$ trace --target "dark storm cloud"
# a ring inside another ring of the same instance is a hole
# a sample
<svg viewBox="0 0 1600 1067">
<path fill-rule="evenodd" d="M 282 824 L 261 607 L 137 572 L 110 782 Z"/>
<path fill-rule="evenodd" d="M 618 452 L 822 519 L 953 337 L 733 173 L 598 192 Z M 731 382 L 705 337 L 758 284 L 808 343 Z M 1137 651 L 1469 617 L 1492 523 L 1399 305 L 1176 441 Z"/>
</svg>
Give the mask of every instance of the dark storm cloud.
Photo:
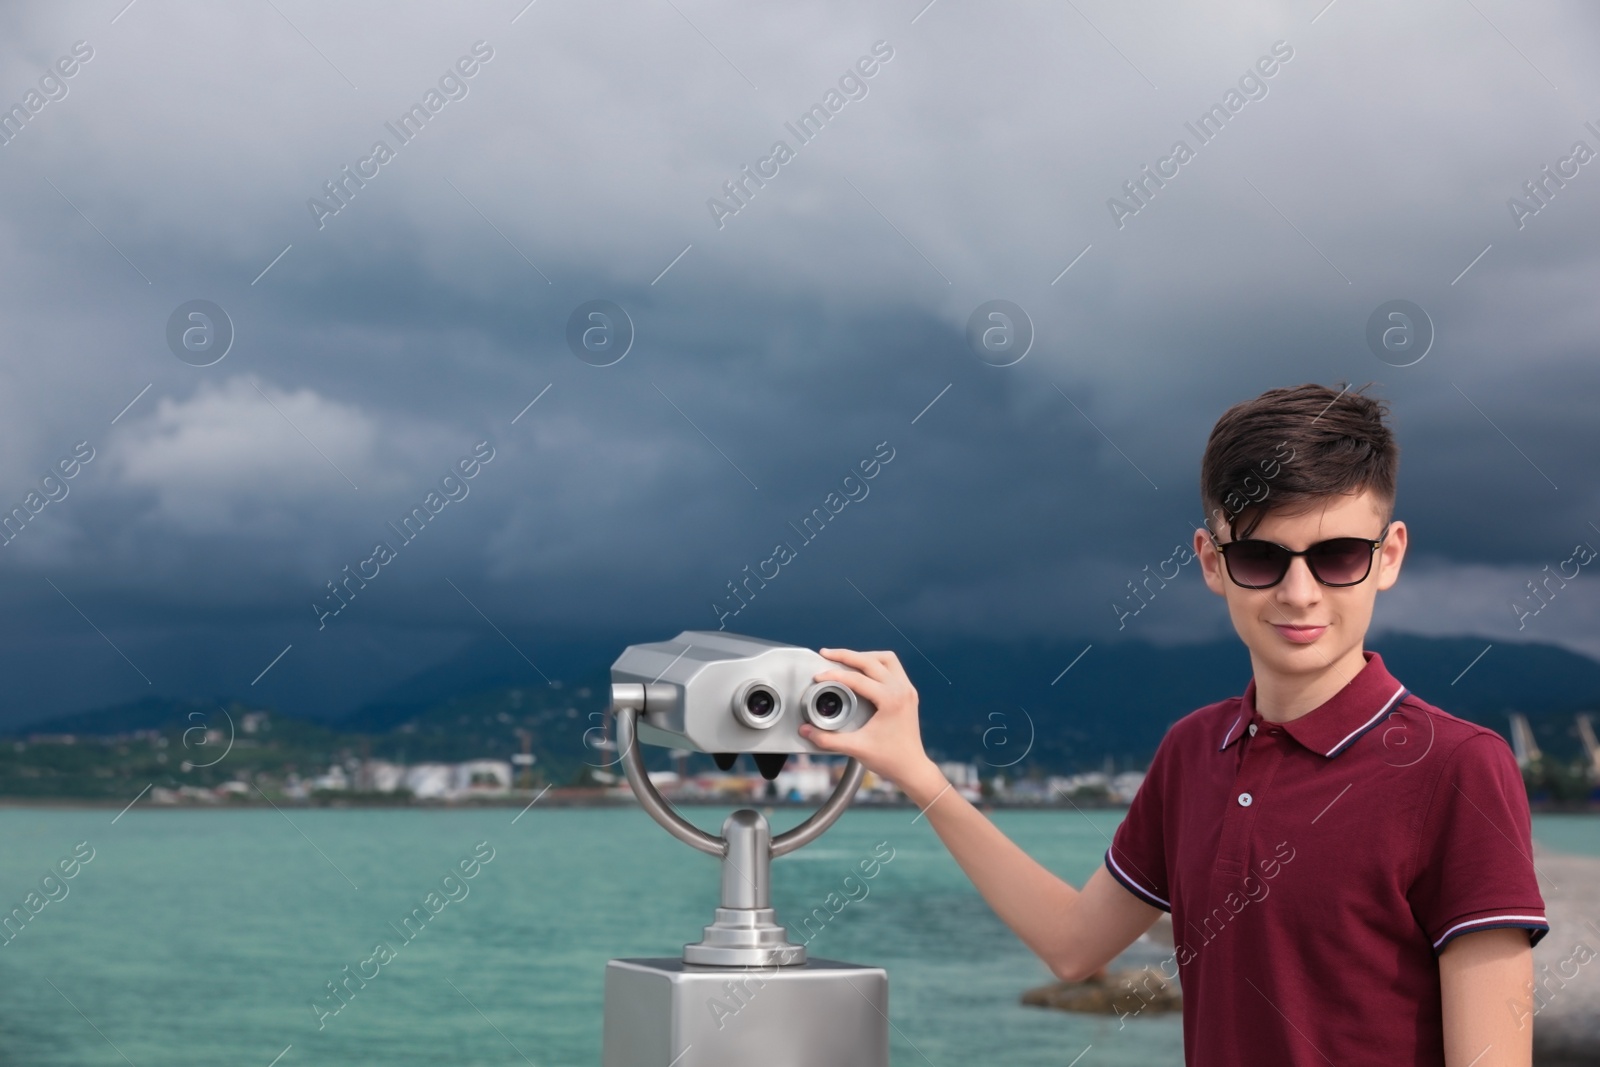
<svg viewBox="0 0 1600 1067">
<path fill-rule="evenodd" d="M 1151 607 L 1120 626 L 1116 603 L 1195 528 L 1199 452 L 1226 406 L 1276 384 L 1372 380 L 1392 404 L 1403 450 L 1400 514 L 1414 529 L 1407 574 L 1376 616 L 1391 629 L 1550 640 L 1600 654 L 1600 609 L 1583 581 L 1520 633 L 1509 603 L 1600 523 L 1595 481 L 1597 161 L 1581 165 L 1520 220 L 1511 202 L 1585 141 L 1598 152 L 1592 10 L 1293 4 L 1150 11 L 1107 5 L 1007 9 L 821 4 L 761 13 L 720 5 L 524 6 L 516 2 L 447 10 L 389 5 L 171 10 L 155 4 L 10 7 L 0 18 L 1 101 L 22 100 L 56 58 L 86 40 L 95 54 L 0 150 L 5 196 L 0 491 L 19 502 L 52 462 L 87 440 L 98 456 L 0 555 L 18 699 L 48 711 L 144 692 L 239 692 L 287 644 L 297 645 L 264 684 L 325 711 L 349 706 L 494 624 L 621 632 L 715 626 L 736 582 L 789 542 L 796 556 L 730 624 L 757 633 L 867 598 L 906 632 L 1185 641 L 1225 632 L 1226 616 L 1189 564 Z M 315 607 L 480 440 L 497 456 L 322 630 Z M 197 296 L 224 306 L 238 335 L 226 359 L 194 368 L 167 351 L 168 315 Z M 979 361 L 963 336 L 974 307 L 999 297 L 1023 306 L 1036 334 L 1026 359 L 1006 368 Z M 1397 297 L 1423 305 L 1438 334 L 1425 360 L 1394 368 L 1366 348 L 1368 315 Z M 567 349 L 568 315 L 597 297 L 625 307 L 637 335 L 620 363 L 591 367 Z M 796 528 L 884 441 L 896 455 L 809 543 Z M 793 154 L 759 186 L 745 176 L 783 140 Z M 746 200 L 717 222 L 733 180 Z"/>
</svg>

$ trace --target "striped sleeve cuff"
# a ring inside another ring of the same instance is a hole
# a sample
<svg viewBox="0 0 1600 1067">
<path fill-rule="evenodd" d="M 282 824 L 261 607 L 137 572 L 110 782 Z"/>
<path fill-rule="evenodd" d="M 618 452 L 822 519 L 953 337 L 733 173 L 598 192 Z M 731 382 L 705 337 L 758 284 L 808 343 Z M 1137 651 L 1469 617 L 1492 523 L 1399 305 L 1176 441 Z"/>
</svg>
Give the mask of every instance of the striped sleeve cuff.
<svg viewBox="0 0 1600 1067">
<path fill-rule="evenodd" d="M 1452 940 L 1460 935 L 1484 930 L 1500 928 L 1526 928 L 1530 935 L 1530 945 L 1536 945 L 1550 929 L 1542 909 L 1508 909 L 1477 913 L 1450 921 L 1433 940 L 1433 947 L 1436 953 L 1440 951 Z"/>
<path fill-rule="evenodd" d="M 1170 913 L 1171 903 L 1143 886 L 1120 867 L 1108 849 L 1105 855 L 1105 865 L 1109 872 L 1116 880 L 1137 897 L 1145 902 Z"/>
</svg>

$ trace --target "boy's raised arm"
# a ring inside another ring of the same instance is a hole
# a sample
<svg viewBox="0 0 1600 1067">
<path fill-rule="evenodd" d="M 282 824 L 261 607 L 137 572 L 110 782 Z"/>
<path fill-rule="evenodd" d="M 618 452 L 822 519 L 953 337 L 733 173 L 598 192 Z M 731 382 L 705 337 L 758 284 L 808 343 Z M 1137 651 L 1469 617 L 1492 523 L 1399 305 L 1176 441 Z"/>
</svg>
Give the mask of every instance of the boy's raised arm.
<svg viewBox="0 0 1600 1067">
<path fill-rule="evenodd" d="M 871 771 L 895 783 L 921 809 L 939 837 L 997 916 L 1061 979 L 1076 980 L 1095 973 L 1154 923 L 1162 911 L 1136 897 L 1100 867 L 1079 891 L 1035 861 L 954 789 L 924 751 L 920 736 L 916 692 L 895 653 L 823 648 L 819 653 L 854 670 L 829 669 L 819 672 L 814 679 L 837 681 L 874 703 L 877 712 L 860 730 L 835 734 L 803 725 L 800 732 L 820 749 L 856 758 Z"/>
<path fill-rule="evenodd" d="M 1536 1011 L 1533 995 L 1533 961 L 1527 930 L 1512 927 L 1486 930 L 1459 936 L 1446 945 L 1439 958 L 1445 1059 L 1449 1067 L 1527 1067 L 1532 1061 L 1532 1020 Z"/>
</svg>

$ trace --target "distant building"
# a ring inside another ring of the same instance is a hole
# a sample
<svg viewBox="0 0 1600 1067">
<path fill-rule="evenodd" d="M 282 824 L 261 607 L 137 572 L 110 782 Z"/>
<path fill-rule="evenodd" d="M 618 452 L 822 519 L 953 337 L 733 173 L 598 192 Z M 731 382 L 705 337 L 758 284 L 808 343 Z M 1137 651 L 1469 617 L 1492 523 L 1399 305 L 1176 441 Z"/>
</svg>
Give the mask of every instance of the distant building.
<svg viewBox="0 0 1600 1067">
<path fill-rule="evenodd" d="M 782 799 L 803 801 L 824 798 L 832 792 L 834 785 L 834 778 L 831 765 L 815 759 L 808 753 L 802 753 L 791 757 L 773 781 L 778 795 Z"/>
<path fill-rule="evenodd" d="M 974 763 L 951 762 L 943 762 L 938 765 L 940 770 L 956 791 L 969 800 L 981 800 L 981 786 L 978 767 Z"/>
<path fill-rule="evenodd" d="M 1110 792 L 1112 799 L 1122 804 L 1131 804 L 1146 775 L 1142 772 L 1130 771 L 1117 774 L 1110 781 Z"/>
<path fill-rule="evenodd" d="M 305 800 L 314 792 L 338 792 L 349 791 L 391 793 L 406 789 L 417 800 L 454 800 L 468 797 L 504 795 L 512 789 L 513 766 L 508 760 L 471 760 L 458 763 L 423 763 L 407 766 L 390 761 L 371 759 L 361 760 L 351 759 L 346 765 L 332 764 L 325 772 L 303 780 L 291 773 L 285 780 L 282 793 L 290 799 Z M 245 783 L 233 781 L 218 788 L 217 795 L 248 792 Z"/>
<path fill-rule="evenodd" d="M 862 800 L 893 801 L 900 799 L 902 795 L 901 790 L 892 782 L 869 771 L 864 776 L 858 795 Z"/>
<path fill-rule="evenodd" d="M 382 760 L 365 760 L 362 766 L 361 775 L 363 789 L 383 793 L 394 793 L 403 786 L 406 768 L 396 763 Z"/>
<path fill-rule="evenodd" d="M 681 781 L 676 795 L 688 797 L 723 798 L 733 800 L 755 800 L 763 798 L 766 792 L 767 782 L 758 776 L 727 773 L 718 771 L 695 775 Z"/>
<path fill-rule="evenodd" d="M 310 786 L 313 791 L 342 791 L 350 789 L 350 780 L 344 768 L 337 764 L 329 766 L 327 772 L 312 779 Z"/>
<path fill-rule="evenodd" d="M 198 802 L 215 803 L 219 798 L 220 794 L 212 790 L 194 786 L 186 785 L 173 789 L 158 787 L 152 787 L 149 792 L 151 803 L 161 805 L 172 805 L 184 802 Z"/>
<path fill-rule="evenodd" d="M 1143 772 L 1130 771 L 1111 775 L 1101 771 L 1068 775 L 1054 775 L 1043 778 L 1024 778 L 1011 781 L 996 778 L 996 793 L 1008 800 L 1020 802 L 1065 805 L 1070 803 L 1098 805 L 1106 802 L 1125 805 L 1130 803 L 1145 778 Z"/>
<path fill-rule="evenodd" d="M 401 783 L 418 799 L 446 799 L 452 794 L 454 782 L 454 765 L 439 763 L 422 763 L 405 768 Z"/>
<path fill-rule="evenodd" d="M 512 786 L 512 764 L 505 760 L 473 760 L 456 764 L 454 768 L 453 793 L 458 796 L 467 795 L 488 795 L 508 793 Z"/>
</svg>

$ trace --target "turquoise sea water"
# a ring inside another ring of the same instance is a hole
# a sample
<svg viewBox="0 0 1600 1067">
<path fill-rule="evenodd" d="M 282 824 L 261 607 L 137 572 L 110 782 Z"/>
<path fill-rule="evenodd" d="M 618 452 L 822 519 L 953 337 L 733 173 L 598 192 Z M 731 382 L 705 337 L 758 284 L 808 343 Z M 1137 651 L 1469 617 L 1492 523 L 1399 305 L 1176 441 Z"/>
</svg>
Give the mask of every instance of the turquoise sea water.
<svg viewBox="0 0 1600 1067">
<path fill-rule="evenodd" d="M 1591 815 L 1569 814 L 1554 815 L 1539 815 L 1534 817 L 1534 834 L 1537 845 L 1555 851 L 1579 855 L 1600 856 L 1600 820 Z"/>
<path fill-rule="evenodd" d="M 1 903 L 9 911 L 81 840 L 95 855 L 0 953 L 6 1005 L 0 1011 L 0 1065 L 239 1065 L 364 1064 L 479 1064 L 598 1065 L 603 971 L 609 956 L 673 956 L 710 921 L 717 894 L 717 862 L 678 844 L 638 810 L 535 809 L 518 818 L 516 809 L 207 811 L 133 809 L 113 823 L 115 811 L 0 809 Z M 781 919 L 798 923 L 885 841 L 894 857 L 809 943 L 815 955 L 884 966 L 890 974 L 891 1041 L 895 1064 L 1065 1065 L 1092 1043 L 1095 1065 L 1181 1064 L 1181 1026 L 1176 1016 L 1118 1020 L 1022 1008 L 1017 995 L 1051 976 L 991 914 L 927 826 L 911 812 L 856 809 L 814 845 L 774 863 L 774 903 Z M 1120 812 L 999 812 L 995 819 L 1023 848 L 1078 885 L 1098 863 Z M 459 861 L 494 854 L 408 944 L 393 930 Z M 396 952 L 321 1030 L 310 1003 L 325 998 L 324 984 L 367 960 L 380 939 Z M 1537 819 L 1535 835 L 1564 850 L 1600 853 L 1600 821 Z M 689 817 L 715 831 L 724 811 L 690 808 Z M 782 809 L 771 817 L 781 831 L 806 813 Z"/>
</svg>

